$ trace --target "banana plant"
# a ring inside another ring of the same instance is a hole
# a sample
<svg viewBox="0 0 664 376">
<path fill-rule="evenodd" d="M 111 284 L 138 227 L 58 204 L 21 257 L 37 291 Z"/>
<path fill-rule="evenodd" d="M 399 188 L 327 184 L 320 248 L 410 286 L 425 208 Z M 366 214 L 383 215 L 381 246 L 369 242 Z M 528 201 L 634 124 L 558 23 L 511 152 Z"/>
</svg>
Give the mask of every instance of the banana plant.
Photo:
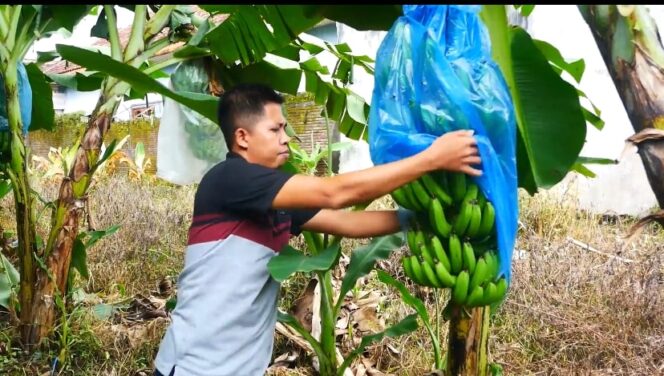
<svg viewBox="0 0 664 376">
<path fill-rule="evenodd" d="M 664 88 L 664 49 L 657 26 L 644 5 L 579 5 L 578 9 L 588 25 L 627 112 L 635 133 L 646 132 L 653 129 L 664 129 L 664 103 L 661 99 L 661 92 Z M 660 139 L 647 138 L 648 142 L 638 143 L 638 149 L 651 187 L 658 201 L 660 208 L 664 208 L 664 145 Z"/>
<path fill-rule="evenodd" d="M 322 238 L 318 241 L 307 240 L 310 256 L 289 246 L 283 249 L 278 256 L 272 258 L 268 264 L 268 269 L 275 280 L 281 282 L 297 272 L 314 272 L 320 281 L 321 295 L 321 333 L 320 340 L 315 339 L 293 316 L 279 312 L 279 320 L 291 326 L 310 343 L 320 362 L 320 374 L 325 375 L 342 375 L 355 358 L 362 353 L 367 346 L 386 337 L 396 337 L 418 329 L 416 314 L 407 316 L 396 324 L 382 332 L 363 337 L 361 344 L 343 359 L 337 359 L 335 327 L 345 295 L 354 287 L 358 279 L 372 271 L 377 260 L 385 259 L 403 243 L 403 237 L 399 234 L 372 239 L 371 243 L 353 251 L 349 265 L 338 294 L 334 294 L 331 279 L 331 272 L 338 264 L 341 254 L 340 237 L 335 238 L 329 245 Z M 321 234 L 309 234 L 308 240 Z"/>
<path fill-rule="evenodd" d="M 6 113 L 9 131 L 0 131 L 3 147 L 0 168 L 10 180 L 16 208 L 16 228 L 18 239 L 18 251 L 20 282 L 18 302 L 21 337 L 25 346 L 31 350 L 38 342 L 43 320 L 34 320 L 34 307 L 49 299 L 39 291 L 36 284 L 47 283 L 52 279 L 45 261 L 46 256 L 44 248 L 39 246 L 36 232 L 32 190 L 29 183 L 27 163 L 28 153 L 25 146 L 24 135 L 27 127 L 23 125 L 22 109 L 31 108 L 32 117 L 29 129 L 50 129 L 53 124 L 53 110 L 50 87 L 36 64 L 29 64 L 26 68 L 33 100 L 29 101 L 27 97 L 19 97 L 19 69 L 26 54 L 35 41 L 62 28 L 71 32 L 76 24 L 89 10 L 89 6 L 82 5 L 64 6 L 38 5 L 1 5 L 0 10 L 0 73 L 4 83 L 2 103 Z"/>
</svg>

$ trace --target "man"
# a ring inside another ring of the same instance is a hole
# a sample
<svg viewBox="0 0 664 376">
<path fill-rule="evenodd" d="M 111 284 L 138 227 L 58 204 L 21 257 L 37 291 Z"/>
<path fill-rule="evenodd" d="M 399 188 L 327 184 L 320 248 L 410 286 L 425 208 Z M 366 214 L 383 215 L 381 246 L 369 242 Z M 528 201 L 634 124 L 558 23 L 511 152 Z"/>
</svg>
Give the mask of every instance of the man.
<svg viewBox="0 0 664 376">
<path fill-rule="evenodd" d="M 414 156 L 392 163 L 330 177 L 318 177 L 288 174 L 278 169 L 288 158 L 288 143 L 290 139 L 285 132 L 286 121 L 282 112 L 283 98 L 269 87 L 254 84 L 237 86 L 224 93 L 219 104 L 218 119 L 230 151 L 226 160 L 215 166 L 202 178 L 195 197 L 193 221 L 190 229 L 184 269 L 179 277 L 177 306 L 172 313 L 172 322 L 165 335 L 155 361 L 156 375 L 205 375 L 224 376 L 263 375 L 271 359 L 276 318 L 279 284 L 272 279 L 267 269 L 267 263 L 288 241 L 290 236 L 307 230 L 356 238 L 365 238 L 395 233 L 405 226 L 404 210 L 358 212 L 337 210 L 380 197 L 428 172 L 442 169 L 480 175 L 480 171 L 471 166 L 480 164 L 475 141 L 470 131 L 451 132 L 437 139 L 429 148 Z"/>
</svg>

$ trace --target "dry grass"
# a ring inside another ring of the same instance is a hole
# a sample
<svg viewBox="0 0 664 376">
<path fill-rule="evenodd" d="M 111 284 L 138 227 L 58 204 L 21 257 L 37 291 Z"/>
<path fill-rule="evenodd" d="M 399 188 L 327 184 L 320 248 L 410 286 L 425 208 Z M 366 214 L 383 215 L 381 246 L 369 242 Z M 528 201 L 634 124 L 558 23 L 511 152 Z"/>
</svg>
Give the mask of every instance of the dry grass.
<svg viewBox="0 0 664 376">
<path fill-rule="evenodd" d="M 508 299 L 495 316 L 490 348 L 491 356 L 510 375 L 664 375 L 664 259 L 661 230 L 653 224 L 633 243 L 625 246 L 623 237 L 634 220 L 591 215 L 568 206 L 544 193 L 535 197 L 521 196 L 520 230 L 513 265 L 513 282 Z M 107 303 L 115 303 L 139 294 L 149 295 L 164 277 L 169 276 L 174 280 L 181 268 L 195 189 L 191 187 L 134 183 L 120 176 L 100 181 L 91 193 L 93 222 L 98 230 L 120 223 L 122 228 L 115 234 L 102 240 L 90 250 L 88 261 L 92 277 L 89 282 L 79 281 L 79 286 Z M 73 375 L 147 375 L 167 323 L 166 319 L 153 320 L 143 324 L 129 325 L 100 320 L 91 315 L 89 305 L 80 305 L 72 321 L 73 339 L 69 368 L 62 374 Z M 375 360 L 377 369 L 396 375 L 420 375 L 430 371 L 433 361 L 433 352 L 430 338 L 424 329 L 371 347 L 365 356 Z M 413 312 L 390 290 L 372 276 L 362 280 L 358 288 L 379 290 L 384 297 L 379 312 L 390 324 Z M 31 374 L 29 369 L 45 371 L 48 365 L 45 358 L 30 361 L 0 346 L 0 374 Z M 398 265 L 399 254 L 379 264 L 409 286 L 434 313 L 434 296 L 430 290 L 417 288 L 406 282 Z M 283 284 L 281 306 L 287 308 L 308 281 L 304 275 Z M 301 355 L 296 363 L 297 369 L 275 369 L 270 375 L 313 375 L 309 357 Z M 570 237 L 604 252 L 633 260 L 629 263 L 588 251 L 570 242 Z M 11 227 L 11 199 L 1 201 L 0 221 L 6 229 Z M 279 335 L 275 343 L 275 356 L 296 349 L 290 341 Z M 48 200 L 53 198 L 57 187 L 43 184 L 40 191 Z M 345 240 L 342 247 L 347 251 L 363 244 L 367 240 Z M 0 323 L 0 343 L 7 343 L 12 331 Z M 390 207 L 389 198 L 373 203 L 372 208 Z M 51 356 L 60 350 L 55 343 L 49 349 Z M 445 342 L 445 326 L 441 330 L 441 342 Z M 45 214 L 42 221 L 44 226 L 48 218 Z M 300 238 L 292 242 L 297 247 Z"/>
</svg>

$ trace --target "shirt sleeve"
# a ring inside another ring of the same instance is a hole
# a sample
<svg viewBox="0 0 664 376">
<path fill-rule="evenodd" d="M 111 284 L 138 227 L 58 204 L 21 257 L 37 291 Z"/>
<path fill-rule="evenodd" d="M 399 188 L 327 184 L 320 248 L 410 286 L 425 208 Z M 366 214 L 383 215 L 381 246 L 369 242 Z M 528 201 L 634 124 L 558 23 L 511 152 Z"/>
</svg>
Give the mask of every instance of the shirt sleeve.
<svg viewBox="0 0 664 376">
<path fill-rule="evenodd" d="M 262 166 L 257 164 L 247 163 L 234 163 L 226 166 L 225 171 L 217 177 L 215 184 L 216 188 L 215 206 L 219 209 L 240 212 L 266 213 L 271 209 L 273 200 L 281 188 L 293 175 L 283 171 Z"/>
<path fill-rule="evenodd" d="M 291 221 L 291 228 L 290 233 L 294 236 L 298 236 L 302 231 L 301 227 L 318 213 L 321 209 L 290 209 Z"/>
</svg>

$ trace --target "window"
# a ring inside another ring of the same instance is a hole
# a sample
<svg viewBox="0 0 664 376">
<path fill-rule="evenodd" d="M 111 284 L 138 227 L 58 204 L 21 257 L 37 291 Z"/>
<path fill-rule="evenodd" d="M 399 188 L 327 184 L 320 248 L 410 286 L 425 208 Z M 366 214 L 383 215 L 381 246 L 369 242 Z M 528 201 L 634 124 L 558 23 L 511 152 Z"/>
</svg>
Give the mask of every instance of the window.
<svg viewBox="0 0 664 376">
<path fill-rule="evenodd" d="M 143 105 L 141 106 L 135 106 L 131 108 L 131 115 L 132 119 L 144 118 L 148 118 L 152 117 L 155 113 L 155 106 L 150 104 L 149 108 Z"/>
</svg>

